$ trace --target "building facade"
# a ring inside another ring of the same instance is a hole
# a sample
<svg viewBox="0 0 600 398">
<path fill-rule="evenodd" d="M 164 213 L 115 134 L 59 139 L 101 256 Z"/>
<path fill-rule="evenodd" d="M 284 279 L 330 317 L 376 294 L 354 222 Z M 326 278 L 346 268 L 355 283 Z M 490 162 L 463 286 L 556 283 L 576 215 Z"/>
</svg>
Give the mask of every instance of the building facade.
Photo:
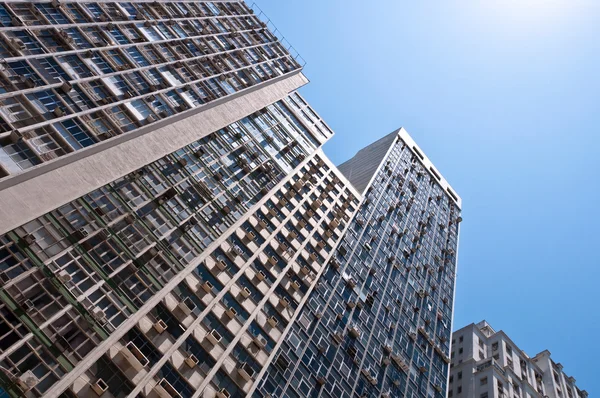
<svg viewBox="0 0 600 398">
<path fill-rule="evenodd" d="M 403 129 L 366 148 L 338 170 L 320 148 L 334 134 L 295 90 L 307 83 L 298 55 L 277 36 L 269 20 L 240 1 L 52 1 L 0 1 L 0 298 L 0 397 L 215 398 L 254 396 L 441 396 L 446 388 L 460 209 L 459 199 Z"/>
<path fill-rule="evenodd" d="M 401 128 L 360 151 L 354 157 L 339 168 L 363 195 L 361 203 L 340 245 L 326 267 L 309 299 L 255 391 L 256 397 L 444 397 L 446 390 L 450 359 L 450 342 L 461 204 L 460 199 L 406 132 Z"/>
<path fill-rule="evenodd" d="M 588 393 L 576 386 L 576 380 L 564 373 L 562 365 L 553 361 L 548 350 L 544 351 L 531 358 L 523 351 L 502 331 L 496 332 L 485 320 L 476 324 L 469 325 L 455 332 L 452 338 L 451 370 L 448 398 L 537 398 L 545 397 L 552 398 L 588 398 Z"/>
<path fill-rule="evenodd" d="M 137 1 L 123 2 L 49 1 L 0 3 L 1 86 L 0 101 L 0 397 L 246 397 L 295 320 L 358 207 L 360 195 L 320 150 L 333 133 L 295 90 L 308 82 L 288 48 L 245 3 L 234 1 Z"/>
</svg>

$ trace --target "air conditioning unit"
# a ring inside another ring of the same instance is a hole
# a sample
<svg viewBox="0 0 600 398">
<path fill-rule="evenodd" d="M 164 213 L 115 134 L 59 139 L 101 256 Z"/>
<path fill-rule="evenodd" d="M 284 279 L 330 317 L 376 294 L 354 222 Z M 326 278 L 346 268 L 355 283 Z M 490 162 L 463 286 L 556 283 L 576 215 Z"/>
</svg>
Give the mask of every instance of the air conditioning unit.
<svg viewBox="0 0 600 398">
<path fill-rule="evenodd" d="M 188 297 L 183 300 L 183 301 L 179 303 L 178 308 L 187 316 L 188 316 L 196 309 L 196 305 L 192 299 Z"/>
<path fill-rule="evenodd" d="M 255 373 L 255 371 L 251 366 L 244 362 L 243 361 L 238 369 L 238 373 L 244 380 L 249 381 L 251 380 Z"/>
<path fill-rule="evenodd" d="M 224 388 L 223 388 L 217 392 L 216 395 L 217 398 L 230 398 L 231 396 L 229 392 Z"/>
<path fill-rule="evenodd" d="M 358 338 L 360 335 L 360 331 L 357 327 L 353 325 L 354 326 L 350 326 L 349 331 L 348 329 L 349 335 L 353 338 Z"/>
<path fill-rule="evenodd" d="M 293 281 L 290 285 L 292 288 L 292 289 L 296 291 L 300 289 L 300 285 L 297 281 Z"/>
<path fill-rule="evenodd" d="M 146 367 L 149 363 L 149 361 L 133 342 L 130 342 L 120 350 L 121 354 L 125 359 L 131 367 L 137 371 L 140 371 Z"/>
<path fill-rule="evenodd" d="M 250 231 L 246 233 L 246 236 L 247 240 L 252 241 L 254 241 L 256 238 L 256 236 L 254 232 Z"/>
<path fill-rule="evenodd" d="M 236 308 L 230 307 L 224 313 L 231 319 L 235 318 L 237 315 L 237 310 L 234 309 Z"/>
<path fill-rule="evenodd" d="M 227 263 L 222 259 L 220 259 L 215 262 L 216 269 L 217 267 L 220 271 L 224 271 L 227 267 Z M 232 251 L 233 253 L 233 250 Z"/>
<path fill-rule="evenodd" d="M 207 339 L 214 345 L 218 345 L 222 338 L 222 336 L 214 329 L 206 335 Z"/>
<path fill-rule="evenodd" d="M 207 293 L 211 293 L 214 287 L 210 281 L 205 281 L 202 285 L 203 290 Z"/>
<path fill-rule="evenodd" d="M 97 321 L 100 323 L 104 323 L 107 321 L 105 312 L 101 309 L 96 307 L 91 312 L 92 317 Z"/>
<path fill-rule="evenodd" d="M 257 280 L 261 281 L 265 279 L 266 276 L 264 272 L 262 271 L 258 271 L 258 273 L 256 273 L 256 276 Z"/>
<path fill-rule="evenodd" d="M 28 300 L 24 300 L 22 304 L 23 308 L 27 311 L 31 311 L 34 310 L 35 306 L 33 302 L 31 300 L 27 299 Z"/>
<path fill-rule="evenodd" d="M 154 390 L 160 398 L 183 398 L 174 387 L 164 378 L 159 381 Z"/>
<path fill-rule="evenodd" d="M 251 292 L 249 288 L 247 287 L 245 287 L 241 289 L 240 294 L 243 298 L 248 298 L 251 294 Z"/>
<path fill-rule="evenodd" d="M 10 45 L 17 50 L 23 50 L 25 49 L 25 45 L 23 41 L 17 38 L 10 38 L 9 41 Z"/>
<path fill-rule="evenodd" d="M 72 281 L 72 276 L 66 271 L 62 270 L 55 274 L 55 276 L 59 281 L 63 283 L 67 283 Z"/>
<path fill-rule="evenodd" d="M 279 299 L 279 304 L 284 308 L 288 307 L 290 303 L 289 299 L 287 297 L 283 297 Z"/>
<path fill-rule="evenodd" d="M 161 334 L 162 333 L 167 329 L 167 327 L 166 323 L 162 320 L 157 320 L 159 321 L 155 322 L 153 326 L 157 333 Z"/>
<path fill-rule="evenodd" d="M 28 391 L 39 383 L 39 380 L 31 370 L 28 370 L 22 374 L 18 377 L 17 382 L 22 391 Z"/>
<path fill-rule="evenodd" d="M 265 337 L 261 335 L 257 336 L 256 336 L 253 341 L 256 346 L 261 349 L 265 347 L 267 343 L 267 341 Z"/>
<path fill-rule="evenodd" d="M 97 381 L 92 384 L 91 385 L 91 389 L 99 396 L 103 395 L 108 389 L 108 385 L 101 378 L 96 380 Z"/>
<path fill-rule="evenodd" d="M 267 319 L 267 320 L 269 324 L 273 327 L 276 327 L 278 325 L 279 321 L 273 316 L 272 316 Z"/>
<path fill-rule="evenodd" d="M 198 358 L 193 354 L 191 354 L 187 357 L 186 357 L 184 361 L 185 361 L 186 365 L 190 367 L 191 368 L 195 367 L 199 362 Z"/>
</svg>

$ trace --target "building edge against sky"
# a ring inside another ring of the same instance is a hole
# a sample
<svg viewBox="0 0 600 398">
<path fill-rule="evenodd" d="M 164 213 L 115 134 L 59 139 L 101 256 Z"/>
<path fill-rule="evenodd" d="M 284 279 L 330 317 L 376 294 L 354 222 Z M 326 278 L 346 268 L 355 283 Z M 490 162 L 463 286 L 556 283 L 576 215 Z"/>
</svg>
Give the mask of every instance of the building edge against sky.
<svg viewBox="0 0 600 398">
<path fill-rule="evenodd" d="M 575 378 L 566 374 L 562 365 L 551 358 L 550 351 L 545 350 L 532 357 L 528 355 L 515 344 L 505 332 L 494 330 L 485 320 L 475 324 L 470 324 L 454 332 L 452 338 L 452 359 L 448 398 L 494 398 L 513 397 L 532 398 L 541 396 L 551 398 L 588 398 L 588 393 L 577 386 Z"/>
<path fill-rule="evenodd" d="M 449 353 L 456 271 L 456 256 L 460 218 L 460 199 L 431 164 L 404 129 L 400 129 L 364 148 L 354 157 L 339 167 L 364 196 L 334 256 L 329 262 L 309 300 L 270 366 L 266 376 L 258 385 L 257 392 L 259 397 L 358 396 L 440 396 L 445 396 L 450 362 Z"/>
<path fill-rule="evenodd" d="M 0 215 L 0 385 L 11 397 L 209 397 L 268 396 L 268 382 L 291 392 L 307 383 L 323 397 L 340 390 L 352 395 L 364 391 L 444 396 L 448 369 L 461 201 L 402 128 L 382 139 L 377 152 L 370 146 L 340 167 L 357 188 L 330 162 L 320 148 L 334 134 L 295 90 L 307 83 L 300 63 L 245 3 L 234 1 L 203 2 L 141 1 L 124 2 L 5 2 L 0 5 L 0 55 L 4 60 L 0 77 Z M 324 332 L 333 361 L 305 375 L 307 349 L 319 352 Z M 352 383 L 337 378 L 335 365 L 346 366 Z M 354 167 L 369 158 L 369 175 L 354 174 Z M 302 334 L 304 355 L 293 358 L 292 347 Z M 289 371 L 289 380 L 282 384 L 280 375 Z"/>
</svg>

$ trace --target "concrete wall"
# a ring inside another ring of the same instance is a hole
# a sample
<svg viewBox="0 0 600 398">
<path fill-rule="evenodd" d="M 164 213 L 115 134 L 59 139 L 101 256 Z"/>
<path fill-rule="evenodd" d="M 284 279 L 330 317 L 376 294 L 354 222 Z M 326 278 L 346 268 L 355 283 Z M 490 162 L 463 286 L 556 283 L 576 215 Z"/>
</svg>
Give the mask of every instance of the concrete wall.
<svg viewBox="0 0 600 398">
<path fill-rule="evenodd" d="M 148 164 L 275 102 L 308 82 L 304 75 L 297 73 L 272 82 L 267 85 L 255 87 L 210 106 L 195 114 L 181 119 L 167 119 L 156 124 L 159 128 L 141 129 L 100 143 L 88 149 L 78 151 L 52 162 L 38 166 L 23 173 L 0 182 L 0 235 L 5 233 L 60 206 Z"/>
</svg>

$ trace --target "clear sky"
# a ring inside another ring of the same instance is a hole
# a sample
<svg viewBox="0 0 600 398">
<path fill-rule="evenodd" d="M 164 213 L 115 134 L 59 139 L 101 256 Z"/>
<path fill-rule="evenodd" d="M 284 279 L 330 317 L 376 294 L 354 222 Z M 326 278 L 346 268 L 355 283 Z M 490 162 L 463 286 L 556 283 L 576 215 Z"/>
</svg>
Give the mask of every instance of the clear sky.
<svg viewBox="0 0 600 398">
<path fill-rule="evenodd" d="M 600 0 L 455 0 L 439 1 L 387 0 L 255 0 L 306 60 L 305 74 L 312 82 L 300 91 L 337 134 L 324 149 L 337 165 L 353 155 L 357 150 L 403 125 L 463 199 L 463 209 L 454 329 L 485 319 L 497 330 L 503 330 L 523 349 L 532 356 L 546 348 L 592 397 L 600 396 L 598 361 L 600 357 L 600 218 L 598 209 L 600 205 Z"/>
</svg>

